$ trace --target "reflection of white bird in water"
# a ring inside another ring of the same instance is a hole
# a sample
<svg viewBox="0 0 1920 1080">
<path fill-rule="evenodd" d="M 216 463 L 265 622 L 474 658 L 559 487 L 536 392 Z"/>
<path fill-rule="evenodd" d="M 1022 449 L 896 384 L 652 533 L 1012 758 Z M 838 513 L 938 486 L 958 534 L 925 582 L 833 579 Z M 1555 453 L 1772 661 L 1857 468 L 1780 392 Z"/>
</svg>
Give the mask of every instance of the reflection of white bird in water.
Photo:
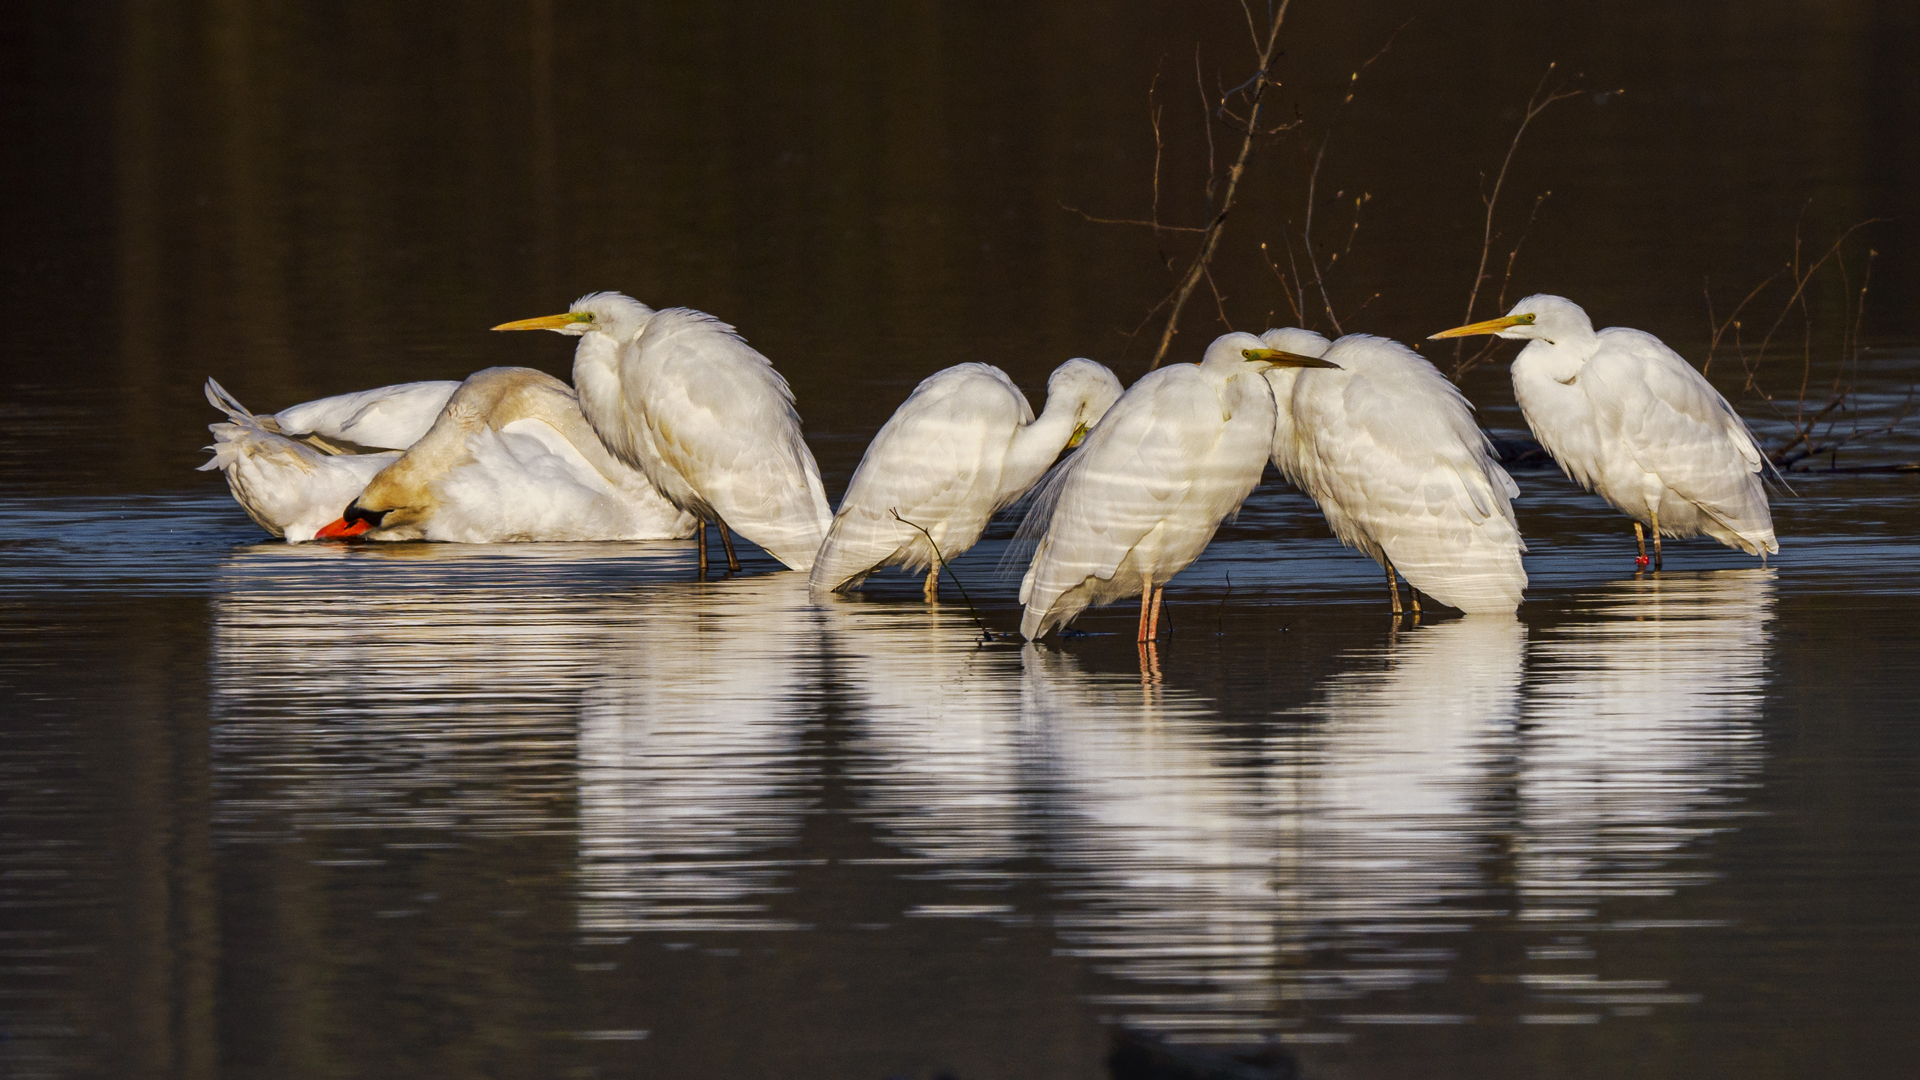
<svg viewBox="0 0 1920 1080">
<path fill-rule="evenodd" d="M 731 568 L 738 569 L 728 530 L 738 531 L 792 569 L 808 570 L 832 519 L 813 456 L 803 441 L 790 390 L 781 375 L 730 326 L 704 313 L 679 308 L 656 311 L 619 293 L 605 292 L 584 296 L 563 314 L 502 324 L 494 330 L 546 329 L 579 338 L 572 375 L 584 413 L 609 450 L 648 477 L 672 505 L 719 527 Z M 705 529 L 699 527 L 701 571 L 706 569 Z"/>
<path fill-rule="evenodd" d="M 209 402 L 226 414 L 229 420 L 208 426 L 217 441 L 209 449 L 215 456 L 199 467 L 201 471 L 221 469 L 236 501 L 265 531 L 294 543 L 311 540 L 322 527 L 333 521 L 374 475 L 400 457 L 399 451 L 359 454 L 330 453 L 284 433 L 276 418 L 252 415 L 211 377 L 204 388 Z"/>
<path fill-rule="evenodd" d="M 884 565 L 927 572 L 924 592 L 929 602 L 935 598 L 941 561 L 956 557 L 976 544 L 993 514 L 1024 495 L 1065 448 L 1075 445 L 1123 392 L 1119 381 L 1106 367 L 1084 358 L 1063 363 L 1049 379 L 1046 407 L 1037 420 L 1025 396 L 999 368 L 973 362 L 948 368 L 924 379 L 875 436 L 852 479 L 810 573 L 812 588 L 843 590 Z"/>
<path fill-rule="evenodd" d="M 1522 299 L 1507 315 L 1431 335 L 1436 339 L 1488 333 L 1528 342 L 1511 365 L 1516 398 L 1534 434 L 1570 477 L 1634 519 L 1642 566 L 1646 561 L 1643 525 L 1654 533 L 1654 566 L 1659 567 L 1661 536 L 1682 538 L 1705 534 L 1750 554 L 1763 555 L 1779 550 L 1760 474 L 1766 459 L 1735 410 L 1695 368 L 1649 333 L 1618 327 L 1595 331 L 1585 311 L 1565 298 L 1541 294 Z"/>
<path fill-rule="evenodd" d="M 694 521 L 665 501 L 640 474 L 614 459 L 587 424 L 571 389 L 559 380 L 531 368 L 483 369 L 462 383 L 427 433 L 364 485 L 337 520 L 316 533 L 323 538 L 365 535 L 374 540 L 432 540 L 467 543 L 674 538 L 689 535 Z"/>
<path fill-rule="evenodd" d="M 1277 421 L 1271 455 L 1276 467 L 1318 503 L 1335 535 L 1386 568 L 1394 613 L 1402 611 L 1395 569 L 1412 585 L 1414 610 L 1419 611 L 1419 591 L 1466 612 L 1512 612 L 1520 603 L 1527 579 L 1519 557 L 1524 549 L 1510 501 L 1519 490 L 1495 459 L 1488 439 L 1475 423 L 1470 403 L 1431 364 L 1397 342 L 1366 335 L 1348 335 L 1331 344 L 1310 330 L 1268 330 L 1263 339 L 1274 348 L 1330 360 L 1339 370 L 1270 369 L 1266 376 L 1275 393 Z"/>
<path fill-rule="evenodd" d="M 1229 333 L 1211 343 L 1200 364 L 1176 364 L 1153 371 L 1131 386 L 1047 487 L 1029 518 L 1048 523 L 1019 591 L 1026 608 L 1020 630 L 1030 641 L 1073 619 L 1085 608 L 1132 594 L 1141 595 L 1140 642 L 1156 638 L 1160 592 L 1167 580 L 1197 559 L 1225 517 L 1234 514 L 1261 478 L 1276 424 L 1272 393 L 1259 372 L 1274 364 L 1331 368 L 1329 361 L 1279 352 L 1249 333 Z"/>
</svg>

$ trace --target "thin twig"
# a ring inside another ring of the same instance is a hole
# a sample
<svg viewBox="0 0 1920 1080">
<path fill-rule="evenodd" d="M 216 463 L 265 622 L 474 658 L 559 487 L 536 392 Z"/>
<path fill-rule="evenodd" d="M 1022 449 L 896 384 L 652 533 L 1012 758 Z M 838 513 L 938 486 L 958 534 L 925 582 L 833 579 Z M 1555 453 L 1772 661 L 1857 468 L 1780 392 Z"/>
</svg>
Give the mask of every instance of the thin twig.
<svg viewBox="0 0 1920 1080">
<path fill-rule="evenodd" d="M 960 592 L 985 641 L 990 642 L 995 640 L 994 636 L 977 613 L 959 577 L 951 569 L 940 550 L 938 543 L 934 541 L 927 529 L 901 516 L 896 508 L 889 508 L 889 513 L 894 519 L 919 531 L 927 538 L 936 560 L 941 569 L 949 575 Z"/>
<path fill-rule="evenodd" d="M 1558 65 L 1550 63 L 1530 98 L 1494 181 L 1491 191 L 1483 190 L 1481 197 L 1485 208 L 1482 250 L 1467 304 L 1463 324 L 1473 322 L 1481 287 L 1487 280 L 1487 264 L 1491 254 L 1497 205 L 1513 160 L 1526 130 L 1532 121 L 1557 102 L 1579 96 L 1581 90 L 1548 89 L 1548 83 Z M 1476 362 L 1464 356 L 1465 341 L 1456 342 L 1453 376 L 1456 381 Z"/>
</svg>

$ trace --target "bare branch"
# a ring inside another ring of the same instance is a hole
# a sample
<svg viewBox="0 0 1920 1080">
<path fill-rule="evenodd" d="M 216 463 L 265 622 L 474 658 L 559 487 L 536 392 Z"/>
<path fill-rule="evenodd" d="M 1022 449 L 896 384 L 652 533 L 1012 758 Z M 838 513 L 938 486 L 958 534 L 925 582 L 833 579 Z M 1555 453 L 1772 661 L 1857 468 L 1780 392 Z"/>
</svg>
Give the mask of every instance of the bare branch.
<svg viewBox="0 0 1920 1080">
<path fill-rule="evenodd" d="M 1062 202 L 1058 204 L 1063 210 L 1077 215 L 1091 223 L 1135 226 L 1148 228 L 1158 232 L 1170 232 L 1200 234 L 1206 232 L 1206 228 L 1170 225 L 1155 220 L 1141 219 L 1123 219 L 1098 217 Z"/>
<path fill-rule="evenodd" d="M 1494 222 L 1499 198 L 1512 163 L 1525 132 L 1532 121 L 1557 102 L 1579 96 L 1580 90 L 1549 89 L 1548 84 L 1557 65 L 1550 63 L 1531 96 L 1494 181 L 1491 191 L 1482 191 L 1482 198 L 1485 209 L 1482 250 L 1462 324 L 1472 322 L 1481 288 L 1487 279 L 1487 263 L 1490 257 L 1494 235 Z M 1456 342 L 1454 376 L 1456 380 L 1472 364 L 1464 356 L 1464 340 Z"/>
<path fill-rule="evenodd" d="M 1164 358 L 1178 329 L 1179 319 L 1194 288 L 1205 273 L 1216 249 L 1256 141 L 1259 114 L 1264 103 L 1266 89 L 1274 84 L 1271 76 L 1272 62 L 1277 50 L 1279 33 L 1291 0 L 1282 0 L 1273 16 L 1264 46 L 1260 50 L 1256 75 L 1245 95 L 1248 100 L 1247 126 L 1237 158 L 1227 174 L 1217 213 L 1213 215 L 1199 248 L 1174 294 L 1174 303 L 1149 369 L 1157 368 Z M 1208 130 L 1211 163 L 1212 136 L 1210 124 Z M 1210 184 L 1209 199 L 1211 206 L 1212 188 Z"/>
</svg>

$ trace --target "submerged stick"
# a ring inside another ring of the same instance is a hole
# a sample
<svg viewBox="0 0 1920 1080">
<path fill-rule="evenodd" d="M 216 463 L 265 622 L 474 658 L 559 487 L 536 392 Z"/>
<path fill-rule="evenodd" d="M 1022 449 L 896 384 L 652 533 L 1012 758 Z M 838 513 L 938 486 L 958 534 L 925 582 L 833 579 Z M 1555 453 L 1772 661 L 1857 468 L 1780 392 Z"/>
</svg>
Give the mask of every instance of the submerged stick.
<svg viewBox="0 0 1920 1080">
<path fill-rule="evenodd" d="M 901 516 L 895 508 L 889 508 L 888 512 L 894 519 L 915 529 L 927 538 L 937 563 L 952 579 L 955 585 L 959 589 L 971 615 L 979 628 L 985 641 L 992 642 L 995 638 L 978 614 L 957 575 L 946 562 L 938 546 L 927 529 Z"/>
</svg>

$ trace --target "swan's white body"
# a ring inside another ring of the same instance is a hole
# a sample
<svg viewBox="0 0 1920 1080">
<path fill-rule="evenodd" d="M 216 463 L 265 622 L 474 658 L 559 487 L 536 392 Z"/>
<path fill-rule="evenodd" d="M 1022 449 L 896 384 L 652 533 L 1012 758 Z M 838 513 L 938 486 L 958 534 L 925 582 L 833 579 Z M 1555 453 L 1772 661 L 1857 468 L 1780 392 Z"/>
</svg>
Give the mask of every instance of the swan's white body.
<svg viewBox="0 0 1920 1080">
<path fill-rule="evenodd" d="M 1115 375 L 1091 360 L 1072 359 L 1051 375 L 1046 407 L 1037 420 L 1025 396 L 999 368 L 974 362 L 950 367 L 924 379 L 875 436 L 857 468 L 811 570 L 810 585 L 819 590 L 842 590 L 884 565 L 937 573 L 940 561 L 956 557 L 975 545 L 994 513 L 1016 501 L 1035 484 L 1079 431 L 1092 427 L 1123 392 Z"/>
<path fill-rule="evenodd" d="M 832 520 L 815 460 L 802 438 L 791 391 L 783 377 L 729 325 L 701 312 L 679 308 L 656 311 L 619 293 L 603 292 L 581 297 L 566 314 L 505 324 L 494 329 L 548 329 L 579 338 L 572 372 L 582 410 L 607 447 L 623 461 L 644 473 L 669 502 L 703 522 L 710 520 L 749 538 L 791 569 L 808 570 Z"/>
<path fill-rule="evenodd" d="M 1250 358 L 1271 351 L 1255 336 L 1237 332 L 1215 340 L 1200 364 L 1175 364 L 1151 372 L 1128 389 L 1054 479 L 1032 514 L 1046 514 L 1047 527 L 1021 584 L 1022 634 L 1031 641 L 1074 619 L 1086 608 L 1132 594 L 1144 597 L 1199 557 L 1223 520 L 1235 513 L 1261 478 L 1276 425 L 1272 391 Z M 1152 636 L 1143 624 L 1142 641 Z"/>
<path fill-rule="evenodd" d="M 427 433 L 404 454 L 370 480 L 343 515 L 339 535 L 354 535 L 353 523 L 367 521 L 366 537 L 375 540 L 425 540 L 460 543 L 619 540 L 680 538 L 692 535 L 694 520 L 667 502 L 641 474 L 613 458 L 586 422 L 571 388 L 559 380 L 531 368 L 486 368 L 461 383 Z"/>
<path fill-rule="evenodd" d="M 1511 368 L 1516 399 L 1534 435 L 1571 478 L 1658 535 L 1681 538 L 1705 534 L 1731 547 L 1761 556 L 1779 550 L 1761 477 L 1767 460 L 1748 429 L 1723 396 L 1700 373 L 1653 335 L 1627 328 L 1594 329 L 1585 311 L 1565 298 L 1541 294 L 1522 299 L 1507 316 L 1452 330 L 1436 337 L 1486 333 L 1527 341 Z"/>
<path fill-rule="evenodd" d="M 289 407 L 266 419 L 268 429 L 287 436 L 309 440 L 317 437 L 337 449 L 359 448 L 405 450 L 427 431 L 461 382 L 452 379 L 399 384 L 329 397 Z"/>
<path fill-rule="evenodd" d="M 227 415 L 229 420 L 208 426 L 217 441 L 208 448 L 214 456 L 198 470 L 221 470 L 236 501 L 258 525 L 272 534 L 296 543 L 313 539 L 317 531 L 339 516 L 342 509 L 359 494 L 371 478 L 402 455 L 397 451 L 366 454 L 329 454 L 278 432 L 270 419 L 252 414 L 210 377 L 205 388 L 208 401 Z"/>
<path fill-rule="evenodd" d="M 1519 489 L 1494 457 L 1489 441 L 1473 420 L 1471 404 L 1429 363 L 1399 343 L 1366 335 L 1347 335 L 1332 343 L 1308 330 L 1268 330 L 1263 339 L 1274 348 L 1331 360 L 1340 370 L 1273 368 L 1265 374 L 1275 393 L 1277 421 L 1272 446 L 1273 464 L 1318 504 L 1336 537 L 1404 576 L 1412 586 L 1443 603 L 1473 614 L 1516 610 L 1528 581 L 1520 557 L 1524 549 L 1511 504 Z"/>
</svg>

